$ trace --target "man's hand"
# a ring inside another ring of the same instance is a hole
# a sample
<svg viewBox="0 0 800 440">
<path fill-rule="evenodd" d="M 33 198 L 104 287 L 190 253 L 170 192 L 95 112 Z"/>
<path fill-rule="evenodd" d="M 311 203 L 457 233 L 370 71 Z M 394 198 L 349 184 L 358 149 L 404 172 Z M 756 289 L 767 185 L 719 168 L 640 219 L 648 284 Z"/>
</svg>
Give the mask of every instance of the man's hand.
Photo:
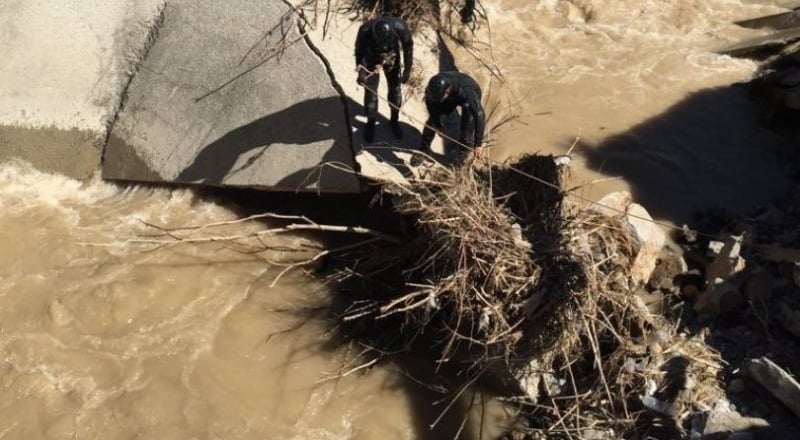
<svg viewBox="0 0 800 440">
<path fill-rule="evenodd" d="M 378 65 L 371 71 L 366 67 L 362 65 L 357 65 L 355 69 L 357 73 L 358 71 L 357 84 L 365 86 L 367 79 L 373 75 L 378 74 L 382 68 L 382 66 Z"/>
<path fill-rule="evenodd" d="M 410 78 L 411 74 L 411 73 L 409 68 L 405 68 L 403 71 L 401 79 L 401 82 L 404 84 L 408 82 Z"/>
<path fill-rule="evenodd" d="M 475 146 L 473 150 L 474 154 L 477 159 L 482 159 L 485 157 L 485 153 L 483 144 L 479 144 Z"/>
</svg>

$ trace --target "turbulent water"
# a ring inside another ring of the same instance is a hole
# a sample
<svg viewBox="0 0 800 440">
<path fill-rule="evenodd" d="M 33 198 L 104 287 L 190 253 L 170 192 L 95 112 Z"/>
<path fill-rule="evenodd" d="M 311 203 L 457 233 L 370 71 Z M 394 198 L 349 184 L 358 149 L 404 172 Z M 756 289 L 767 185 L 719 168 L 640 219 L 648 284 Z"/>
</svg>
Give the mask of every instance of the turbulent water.
<svg viewBox="0 0 800 440">
<path fill-rule="evenodd" d="M 771 150 L 785 141 L 759 125 L 756 104 L 747 97 L 746 89 L 730 85 L 749 79 L 756 70 L 755 62 L 718 55 L 713 51 L 739 41 L 765 34 L 765 30 L 747 30 L 731 24 L 735 21 L 775 13 L 781 10 L 768 4 L 733 0 L 620 1 L 604 0 L 543 1 L 499 0 L 484 3 L 491 19 L 491 54 L 482 61 L 496 62 L 504 75 L 502 88 L 494 81 L 494 98 L 511 103 L 511 110 L 502 105 L 497 114 L 516 114 L 518 121 L 501 126 L 496 135 L 496 157 L 536 151 L 563 155 L 574 144 L 573 184 L 584 185 L 572 199 L 584 202 L 616 189 L 629 189 L 656 217 L 678 224 L 691 221 L 695 210 L 721 206 L 738 213 L 777 194 L 784 188 L 783 168 L 776 162 Z M 460 54 L 472 72 L 481 65 L 465 53 Z M 476 45 L 480 47 L 489 40 L 479 31 Z"/>
<path fill-rule="evenodd" d="M 390 439 L 441 438 L 429 429 L 448 402 L 388 366 L 332 380 L 334 373 L 357 368 L 350 350 L 329 343 L 323 319 L 310 319 L 306 311 L 325 303 L 327 290 L 299 274 L 286 275 L 274 288 L 268 286 L 280 269 L 265 262 L 287 256 L 279 253 L 246 253 L 215 243 L 158 248 L 125 240 L 158 232 L 142 222 L 174 227 L 232 220 L 239 214 L 187 190 L 122 187 L 95 180 L 83 183 L 38 172 L 22 164 L 6 163 L 0 167 L 0 439 Z M 578 197 L 593 198 L 615 188 L 629 188 L 659 219 L 686 222 L 693 210 L 720 206 L 739 211 L 768 199 L 783 187 L 782 167 L 770 152 L 782 139 L 760 127 L 754 107 L 742 89 L 728 85 L 748 78 L 756 68 L 753 62 L 715 55 L 711 50 L 763 32 L 739 29 L 731 21 L 778 12 L 775 6 L 737 0 L 620 1 L 616 0 L 483 0 L 491 20 L 493 59 L 503 71 L 504 86 L 491 89 L 518 119 L 496 131 L 493 156 L 502 157 L 523 152 L 565 153 L 574 143 L 573 183 L 615 178 L 579 189 Z M 497 433 L 499 416 L 472 416 L 465 432 Z M 218 233 L 241 234 L 268 227 L 257 223 L 224 227 Z M 436 425 L 447 432 L 462 423 L 458 407 Z M 468 53 L 456 53 L 463 70 L 477 69 L 477 63 Z M 293 244 L 302 237 L 272 238 L 271 245 Z"/>
</svg>

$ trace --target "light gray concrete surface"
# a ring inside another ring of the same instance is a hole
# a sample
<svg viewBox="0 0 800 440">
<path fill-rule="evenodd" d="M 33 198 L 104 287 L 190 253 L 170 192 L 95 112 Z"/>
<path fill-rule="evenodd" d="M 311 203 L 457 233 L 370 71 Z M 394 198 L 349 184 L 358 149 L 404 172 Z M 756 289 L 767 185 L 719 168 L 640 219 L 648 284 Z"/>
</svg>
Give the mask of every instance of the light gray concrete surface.
<svg viewBox="0 0 800 440">
<path fill-rule="evenodd" d="M 109 123 L 118 109 L 122 94 L 135 65 L 142 56 L 151 33 L 160 16 L 163 0 L 4 0 L 0 5 L 0 119 L 0 161 L 12 158 L 21 158 L 46 171 L 58 172 L 79 178 L 88 177 L 98 166 Z"/>
<path fill-rule="evenodd" d="M 287 191 L 355 192 L 361 189 L 353 174 L 320 165 L 333 162 L 352 169 L 354 159 L 343 99 L 333 86 L 325 65 L 298 31 L 297 16 L 282 0 L 178 0 L 168 2 L 157 40 L 129 86 L 125 103 L 112 130 L 104 157 L 103 176 L 110 179 L 180 182 L 211 185 L 244 186 Z"/>
</svg>

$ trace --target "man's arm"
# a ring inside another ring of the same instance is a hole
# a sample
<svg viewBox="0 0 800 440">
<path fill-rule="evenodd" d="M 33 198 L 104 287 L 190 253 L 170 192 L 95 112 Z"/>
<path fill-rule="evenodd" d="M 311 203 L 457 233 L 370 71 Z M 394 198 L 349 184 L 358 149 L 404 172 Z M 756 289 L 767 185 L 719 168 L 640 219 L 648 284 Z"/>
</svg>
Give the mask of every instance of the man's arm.
<svg viewBox="0 0 800 440">
<path fill-rule="evenodd" d="M 485 118 L 485 114 L 481 103 L 478 98 L 478 95 L 474 89 L 470 87 L 471 88 L 466 88 L 466 99 L 469 109 L 472 113 L 475 123 L 474 143 L 472 147 L 476 148 L 482 146 L 485 127 L 486 123 Z"/>
<path fill-rule="evenodd" d="M 398 23 L 396 26 L 396 34 L 402 46 L 403 54 L 403 65 L 402 82 L 405 83 L 409 80 L 413 61 L 413 39 L 409 28 L 405 21 L 398 19 Z"/>
<path fill-rule="evenodd" d="M 441 114 L 432 106 L 426 101 L 429 116 L 425 124 L 421 138 L 420 150 L 425 150 L 429 149 L 435 136 L 437 130 L 441 130 Z"/>
<path fill-rule="evenodd" d="M 360 66 L 366 54 L 367 34 L 367 23 L 363 23 L 359 28 L 356 39 L 355 44 L 355 62 L 356 66 Z"/>
</svg>

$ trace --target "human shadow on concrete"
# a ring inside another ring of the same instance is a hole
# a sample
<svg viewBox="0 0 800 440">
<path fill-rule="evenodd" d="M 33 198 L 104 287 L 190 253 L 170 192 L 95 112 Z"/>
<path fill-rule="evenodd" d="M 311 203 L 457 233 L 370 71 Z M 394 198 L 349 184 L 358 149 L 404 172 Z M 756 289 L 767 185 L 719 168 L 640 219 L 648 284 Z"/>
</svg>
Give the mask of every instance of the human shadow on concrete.
<svg viewBox="0 0 800 440">
<path fill-rule="evenodd" d="M 742 213 L 757 204 L 764 203 L 781 194 L 789 183 L 786 173 L 776 153 L 789 146 L 787 140 L 764 128 L 758 122 L 759 109 L 756 102 L 748 98 L 747 86 L 738 84 L 731 86 L 713 88 L 691 94 L 662 113 L 626 131 L 608 138 L 596 145 L 580 145 L 578 151 L 587 159 L 587 166 L 606 175 L 624 178 L 630 185 L 634 200 L 645 206 L 654 218 L 692 225 L 697 212 L 718 208 L 730 213 Z"/>
<path fill-rule="evenodd" d="M 349 172 L 321 166 L 332 162 L 355 168 L 353 144 L 361 145 L 363 137 L 364 123 L 357 121 L 351 114 L 348 121 L 346 109 L 360 108 L 359 104 L 348 97 L 345 103 L 338 95 L 303 101 L 234 129 L 200 149 L 199 153 L 192 163 L 179 174 L 177 180 L 187 182 L 220 185 L 237 173 L 246 172 L 253 166 L 265 167 L 260 162 L 267 150 L 276 144 L 293 146 L 292 154 L 303 155 L 310 154 L 303 149 L 319 142 L 333 141 L 315 164 L 286 174 L 269 186 L 284 190 L 302 189 L 319 180 L 322 190 L 337 188 L 341 179 L 349 178 Z M 413 142 L 416 136 L 418 144 L 419 132 L 408 124 L 400 123 L 407 140 Z M 282 163 L 268 164 L 270 174 L 280 175 Z M 382 116 L 378 119 L 378 127 L 388 127 L 388 120 Z M 377 130 L 376 139 L 390 133 L 387 128 Z M 292 164 L 294 158 L 286 157 L 286 164 Z M 247 160 L 240 164 L 242 156 L 248 156 Z"/>
<path fill-rule="evenodd" d="M 438 62 L 439 72 L 450 71 L 459 71 L 453 54 L 442 37 L 442 31 L 436 31 L 437 40 Z"/>
</svg>

